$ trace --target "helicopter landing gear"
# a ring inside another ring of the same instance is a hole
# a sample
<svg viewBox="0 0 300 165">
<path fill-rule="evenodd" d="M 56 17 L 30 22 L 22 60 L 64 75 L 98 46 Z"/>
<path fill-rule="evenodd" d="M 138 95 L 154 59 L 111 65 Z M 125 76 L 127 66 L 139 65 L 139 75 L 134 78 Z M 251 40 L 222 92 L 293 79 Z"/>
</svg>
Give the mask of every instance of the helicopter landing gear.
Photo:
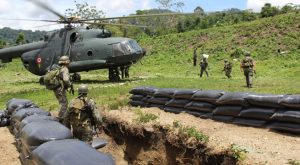
<svg viewBox="0 0 300 165">
<path fill-rule="evenodd" d="M 40 77 L 39 82 L 40 85 L 45 85 L 44 82 L 44 77 L 42 77 L 44 76 Z"/>
<path fill-rule="evenodd" d="M 79 82 L 81 79 L 81 75 L 78 73 L 74 73 L 72 76 L 72 81 L 77 82 Z"/>
<path fill-rule="evenodd" d="M 109 81 L 114 82 L 119 82 L 120 80 L 120 75 L 119 71 L 117 67 L 113 68 L 109 68 Z"/>
</svg>

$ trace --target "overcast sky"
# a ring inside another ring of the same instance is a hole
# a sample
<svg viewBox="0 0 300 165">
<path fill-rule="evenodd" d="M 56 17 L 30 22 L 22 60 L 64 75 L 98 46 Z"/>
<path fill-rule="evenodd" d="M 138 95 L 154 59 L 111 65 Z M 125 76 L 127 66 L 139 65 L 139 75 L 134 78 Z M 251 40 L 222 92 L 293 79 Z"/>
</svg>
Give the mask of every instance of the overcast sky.
<svg viewBox="0 0 300 165">
<path fill-rule="evenodd" d="M 180 0 L 185 3 L 185 5 L 182 12 L 192 12 L 197 6 L 201 6 L 205 11 L 220 11 L 226 9 L 232 8 L 247 9 L 252 9 L 255 11 L 259 11 L 263 5 L 267 2 L 271 3 L 275 6 L 282 6 L 288 3 L 300 4 L 300 0 Z M 106 17 L 117 16 L 121 16 L 130 14 L 135 13 L 136 10 L 141 10 L 154 8 L 158 8 L 159 4 L 154 0 L 109 0 L 111 1 L 103 0 L 77 0 L 78 3 L 86 2 L 90 5 L 96 6 L 98 10 L 104 11 Z M 13 19 L 48 19 L 57 20 L 56 16 L 36 6 L 32 3 L 26 0 L 0 0 L 0 18 Z M 10 27 L 16 29 L 48 30 L 58 28 L 63 26 L 53 26 L 36 27 L 42 25 L 46 25 L 49 23 L 41 22 L 10 21 L 4 20 L 0 20 L 0 28 L 6 27 Z M 39 0 L 50 6 L 57 11 L 64 14 L 66 8 L 75 8 L 74 0 Z"/>
</svg>

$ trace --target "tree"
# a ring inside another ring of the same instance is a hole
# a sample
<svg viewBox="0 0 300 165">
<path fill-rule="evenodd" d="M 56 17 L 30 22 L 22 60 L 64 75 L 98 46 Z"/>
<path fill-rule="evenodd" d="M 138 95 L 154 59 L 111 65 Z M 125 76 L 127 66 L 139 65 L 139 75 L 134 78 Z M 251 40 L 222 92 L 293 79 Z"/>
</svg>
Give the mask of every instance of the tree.
<svg viewBox="0 0 300 165">
<path fill-rule="evenodd" d="M 160 4 L 162 8 L 166 9 L 170 9 L 174 8 L 176 11 L 180 11 L 183 9 L 181 8 L 185 6 L 184 2 L 180 1 L 170 0 L 155 0 L 156 2 Z"/>
<path fill-rule="evenodd" d="M 283 13 L 288 13 L 294 11 L 294 6 L 293 8 L 292 4 L 287 4 L 281 8 L 280 13 L 285 14 Z"/>
<path fill-rule="evenodd" d="M 25 36 L 23 32 L 20 32 L 17 37 L 16 42 L 17 45 L 20 45 L 25 43 Z"/>
<path fill-rule="evenodd" d="M 272 7 L 270 3 L 266 3 L 262 8 L 261 13 L 261 17 L 269 17 L 277 15 L 279 13 L 279 9 L 273 6 Z"/>
<path fill-rule="evenodd" d="M 204 15 L 205 13 L 203 8 L 199 6 L 198 6 L 194 9 L 194 13 L 197 13 L 201 15 Z"/>
<path fill-rule="evenodd" d="M 0 49 L 4 48 L 6 46 L 6 42 L 5 41 L 0 39 Z"/>
</svg>

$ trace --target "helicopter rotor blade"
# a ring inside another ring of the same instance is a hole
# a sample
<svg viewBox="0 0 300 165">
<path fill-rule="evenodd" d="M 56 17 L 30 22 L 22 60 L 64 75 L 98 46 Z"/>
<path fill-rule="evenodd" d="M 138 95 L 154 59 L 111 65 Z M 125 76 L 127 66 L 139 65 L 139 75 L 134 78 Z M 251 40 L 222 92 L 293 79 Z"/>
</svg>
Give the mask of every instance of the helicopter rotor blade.
<svg viewBox="0 0 300 165">
<path fill-rule="evenodd" d="M 28 19 L 14 19 L 0 18 L 0 20 L 11 21 L 29 21 L 44 22 L 58 22 L 58 23 L 61 21 L 53 20 L 42 20 Z"/>
<path fill-rule="evenodd" d="M 45 27 L 49 26 L 60 25 L 59 23 L 54 23 L 56 24 L 48 24 L 37 26 L 31 27 L 34 28 L 38 28 Z"/>
<path fill-rule="evenodd" d="M 119 26 L 134 27 L 146 28 L 150 26 L 137 25 L 127 24 L 110 23 L 96 23 L 88 22 L 84 22 L 85 24 L 96 25 L 106 25 Z"/>
<path fill-rule="evenodd" d="M 105 18 L 91 19 L 85 19 L 79 20 L 83 22 L 86 21 L 95 21 L 100 20 L 98 21 L 105 20 L 120 19 L 138 18 L 147 17 L 165 16 L 170 16 L 185 15 L 195 15 L 195 13 L 164 13 L 160 14 L 153 14 L 137 15 L 126 16 L 120 17 L 109 17 Z"/>
<path fill-rule="evenodd" d="M 64 17 L 66 16 L 64 16 L 50 7 L 37 0 L 27 0 L 32 2 L 33 2 L 33 3 L 42 8 L 54 14 L 60 18 L 61 19 L 66 20 L 64 21 L 68 20 Z"/>
</svg>

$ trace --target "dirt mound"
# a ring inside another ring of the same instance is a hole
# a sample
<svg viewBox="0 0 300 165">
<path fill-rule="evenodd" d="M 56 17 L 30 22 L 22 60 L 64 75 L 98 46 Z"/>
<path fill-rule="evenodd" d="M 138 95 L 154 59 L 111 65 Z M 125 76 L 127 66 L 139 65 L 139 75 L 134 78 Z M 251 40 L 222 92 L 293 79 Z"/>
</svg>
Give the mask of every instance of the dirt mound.
<svg viewBox="0 0 300 165">
<path fill-rule="evenodd" d="M 177 115 L 164 112 L 156 108 L 142 109 L 144 114 L 149 113 L 157 115 L 159 118 L 152 122 L 140 124 L 136 122 L 137 114 L 132 110 L 119 110 L 104 112 L 104 115 L 107 120 L 106 132 L 112 137 L 115 144 L 115 148 L 119 147 L 118 152 L 124 151 L 123 159 L 130 164 L 195 164 L 195 159 L 203 164 L 209 164 L 213 163 L 222 164 L 235 164 L 235 159 L 232 159 L 233 145 L 246 151 L 246 159 L 241 162 L 243 164 L 285 164 L 292 160 L 297 160 L 300 152 L 300 140 L 299 136 L 294 136 L 290 134 L 281 134 L 277 132 L 271 132 L 266 129 L 240 126 L 202 119 L 184 113 Z M 200 143 L 195 147 L 189 147 L 188 143 L 179 142 L 179 143 L 172 142 L 172 139 L 178 142 L 178 137 L 170 135 L 167 128 L 173 125 L 176 122 L 186 126 L 193 127 L 209 136 L 209 140 L 206 144 Z M 111 152 L 112 156 L 116 153 Z"/>
<path fill-rule="evenodd" d="M 13 136 L 7 127 L 1 127 L 0 130 L 0 151 L 0 165 L 21 165 L 19 158 L 19 153 L 16 148 L 14 144 L 15 144 L 15 140 Z"/>
</svg>

